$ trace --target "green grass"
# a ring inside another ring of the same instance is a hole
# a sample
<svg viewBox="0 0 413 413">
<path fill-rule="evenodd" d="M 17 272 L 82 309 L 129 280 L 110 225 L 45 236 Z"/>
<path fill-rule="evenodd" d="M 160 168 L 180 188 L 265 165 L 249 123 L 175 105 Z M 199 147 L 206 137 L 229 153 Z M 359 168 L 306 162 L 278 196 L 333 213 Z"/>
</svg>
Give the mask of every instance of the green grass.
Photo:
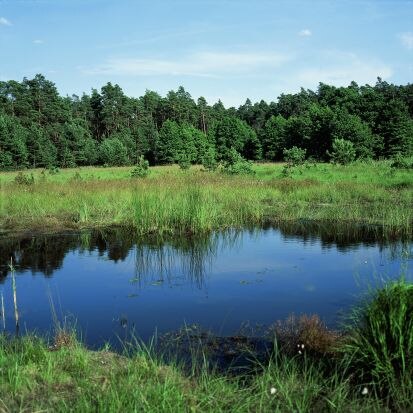
<svg viewBox="0 0 413 413">
<path fill-rule="evenodd" d="M 28 185 L 15 183 L 16 172 L 0 173 L 0 229 L 4 231 L 15 230 L 50 230 L 104 227 L 112 225 L 123 225 L 142 233 L 176 233 L 199 232 L 250 225 L 258 225 L 268 222 L 296 221 L 300 220 L 373 225 L 380 227 L 384 233 L 402 233 L 411 235 L 413 218 L 413 177 L 410 171 L 391 168 L 388 162 L 357 163 L 347 166 L 320 164 L 295 168 L 287 178 L 282 176 L 283 164 L 255 164 L 256 176 L 229 176 L 220 172 L 208 173 L 195 166 L 185 173 L 175 166 L 157 167 L 150 168 L 150 176 L 145 179 L 130 179 L 131 168 L 83 168 L 62 170 L 53 175 L 37 170 L 24 172 L 34 176 L 34 184 Z"/>
<path fill-rule="evenodd" d="M 251 376 L 227 376 L 202 368 L 188 372 L 177 363 L 167 365 L 146 351 L 138 350 L 133 356 L 125 357 L 105 350 L 93 352 L 89 351 L 77 342 L 52 352 L 41 339 L 30 337 L 15 340 L 0 339 L 0 411 L 10 412 L 21 411 L 71 411 L 88 412 L 95 411 L 110 412 L 127 411 L 168 412 L 249 412 L 370 411 L 376 411 L 383 408 L 384 404 L 380 399 L 362 395 L 359 386 L 353 386 L 343 373 L 337 368 L 327 376 L 321 364 L 306 358 L 296 358 L 279 357 L 262 366 L 258 374 Z"/>
<path fill-rule="evenodd" d="M 366 382 L 372 382 L 377 392 L 390 398 L 396 405 L 401 400 L 408 400 L 413 401 L 413 286 L 403 280 L 387 284 L 381 289 L 374 292 L 367 303 L 354 310 L 353 315 L 353 326 L 343 350 L 357 375 Z"/>
</svg>

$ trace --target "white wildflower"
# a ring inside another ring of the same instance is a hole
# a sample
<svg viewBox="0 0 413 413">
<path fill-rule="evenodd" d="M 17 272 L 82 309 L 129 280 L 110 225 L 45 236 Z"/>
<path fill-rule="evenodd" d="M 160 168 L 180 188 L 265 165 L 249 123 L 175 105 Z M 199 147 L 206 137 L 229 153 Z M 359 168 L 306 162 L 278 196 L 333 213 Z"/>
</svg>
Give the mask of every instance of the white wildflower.
<svg viewBox="0 0 413 413">
<path fill-rule="evenodd" d="M 366 387 L 365 386 L 362 390 L 361 394 L 363 395 L 367 395 L 368 393 L 368 388 Z"/>
<path fill-rule="evenodd" d="M 270 394 L 272 395 L 276 394 L 276 390 L 277 392 L 276 388 L 272 387 L 270 389 Z"/>
</svg>

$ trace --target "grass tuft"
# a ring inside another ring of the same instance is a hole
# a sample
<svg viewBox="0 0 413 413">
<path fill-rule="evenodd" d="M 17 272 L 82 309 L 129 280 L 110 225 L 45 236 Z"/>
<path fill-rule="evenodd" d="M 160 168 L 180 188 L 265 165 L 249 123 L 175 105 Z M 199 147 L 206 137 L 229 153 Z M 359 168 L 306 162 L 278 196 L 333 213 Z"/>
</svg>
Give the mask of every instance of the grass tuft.
<svg viewBox="0 0 413 413">
<path fill-rule="evenodd" d="M 345 358 L 351 365 L 359 381 L 372 384 L 377 392 L 389 398 L 393 403 L 401 408 L 406 405 L 411 406 L 413 401 L 413 285 L 402 279 L 388 284 L 381 289 L 373 293 L 371 299 L 354 311 L 352 317 L 353 324 L 343 349 Z"/>
</svg>

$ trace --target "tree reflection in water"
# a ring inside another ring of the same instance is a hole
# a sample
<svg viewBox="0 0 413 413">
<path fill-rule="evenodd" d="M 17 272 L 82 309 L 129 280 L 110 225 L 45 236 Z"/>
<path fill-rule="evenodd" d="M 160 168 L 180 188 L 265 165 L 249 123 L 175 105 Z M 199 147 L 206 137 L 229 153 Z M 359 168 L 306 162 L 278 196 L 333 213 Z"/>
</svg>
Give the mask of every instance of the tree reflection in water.
<svg viewBox="0 0 413 413">
<path fill-rule="evenodd" d="M 253 227 L 240 230 L 229 230 L 194 236 L 158 236 L 150 235 L 144 238 L 138 236 L 129 230 L 121 228 L 114 228 L 102 230 L 83 231 L 79 233 L 69 233 L 29 235 L 25 234 L 0 238 L 0 283 L 4 281 L 9 272 L 8 263 L 12 257 L 17 272 L 30 271 L 34 274 L 41 273 L 50 278 L 55 271 L 62 267 L 65 256 L 70 252 L 77 251 L 82 255 L 97 251 L 99 255 L 115 262 L 124 261 L 132 252 L 136 263 L 135 280 L 138 285 L 156 282 L 176 283 L 183 274 L 200 289 L 212 259 L 218 252 L 219 248 L 235 247 L 242 242 L 242 230 L 258 237 L 264 231 L 278 230 L 286 240 L 297 240 L 305 244 L 320 243 L 323 249 L 337 248 L 338 251 L 345 252 L 353 250 L 360 246 L 377 246 L 382 250 L 385 246 L 393 259 L 403 256 L 407 258 L 412 256 L 411 245 L 412 238 L 408 239 L 399 237 L 398 234 L 386 235 L 380 227 L 371 227 L 311 222 L 282 223 L 277 226 L 269 225 L 262 228 Z M 173 274 L 177 259 L 181 264 L 181 274 Z"/>
</svg>

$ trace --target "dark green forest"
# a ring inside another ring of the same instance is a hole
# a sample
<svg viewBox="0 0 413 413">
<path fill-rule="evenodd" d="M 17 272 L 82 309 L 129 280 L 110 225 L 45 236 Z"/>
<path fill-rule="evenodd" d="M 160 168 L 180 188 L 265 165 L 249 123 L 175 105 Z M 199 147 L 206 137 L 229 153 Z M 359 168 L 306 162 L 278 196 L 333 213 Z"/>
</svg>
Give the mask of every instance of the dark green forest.
<svg viewBox="0 0 413 413">
<path fill-rule="evenodd" d="M 119 85 L 108 83 L 99 90 L 93 89 L 90 94 L 61 97 L 54 83 L 39 74 L 32 79 L 25 78 L 20 82 L 12 80 L 0 82 L 0 168 L 4 170 L 28 168 L 73 167 L 87 165 L 104 165 L 117 166 L 134 164 L 142 154 L 152 165 L 172 163 L 202 163 L 205 158 L 226 161 L 234 149 L 246 159 L 276 161 L 283 159 L 283 150 L 296 146 L 305 150 L 307 158 L 328 162 L 333 142 L 337 139 L 350 141 L 357 159 L 378 159 L 413 155 L 413 84 L 398 86 L 378 79 L 374 86 L 360 86 L 353 82 L 348 87 L 336 87 L 321 83 L 316 91 L 302 89 L 297 94 L 282 94 L 276 101 L 268 103 L 262 100 L 253 104 L 249 99 L 238 108 L 225 108 L 220 101 L 210 106 L 202 96 L 196 102 L 182 86 L 163 97 L 148 89 L 143 96 L 136 98 L 126 96 Z"/>
</svg>

